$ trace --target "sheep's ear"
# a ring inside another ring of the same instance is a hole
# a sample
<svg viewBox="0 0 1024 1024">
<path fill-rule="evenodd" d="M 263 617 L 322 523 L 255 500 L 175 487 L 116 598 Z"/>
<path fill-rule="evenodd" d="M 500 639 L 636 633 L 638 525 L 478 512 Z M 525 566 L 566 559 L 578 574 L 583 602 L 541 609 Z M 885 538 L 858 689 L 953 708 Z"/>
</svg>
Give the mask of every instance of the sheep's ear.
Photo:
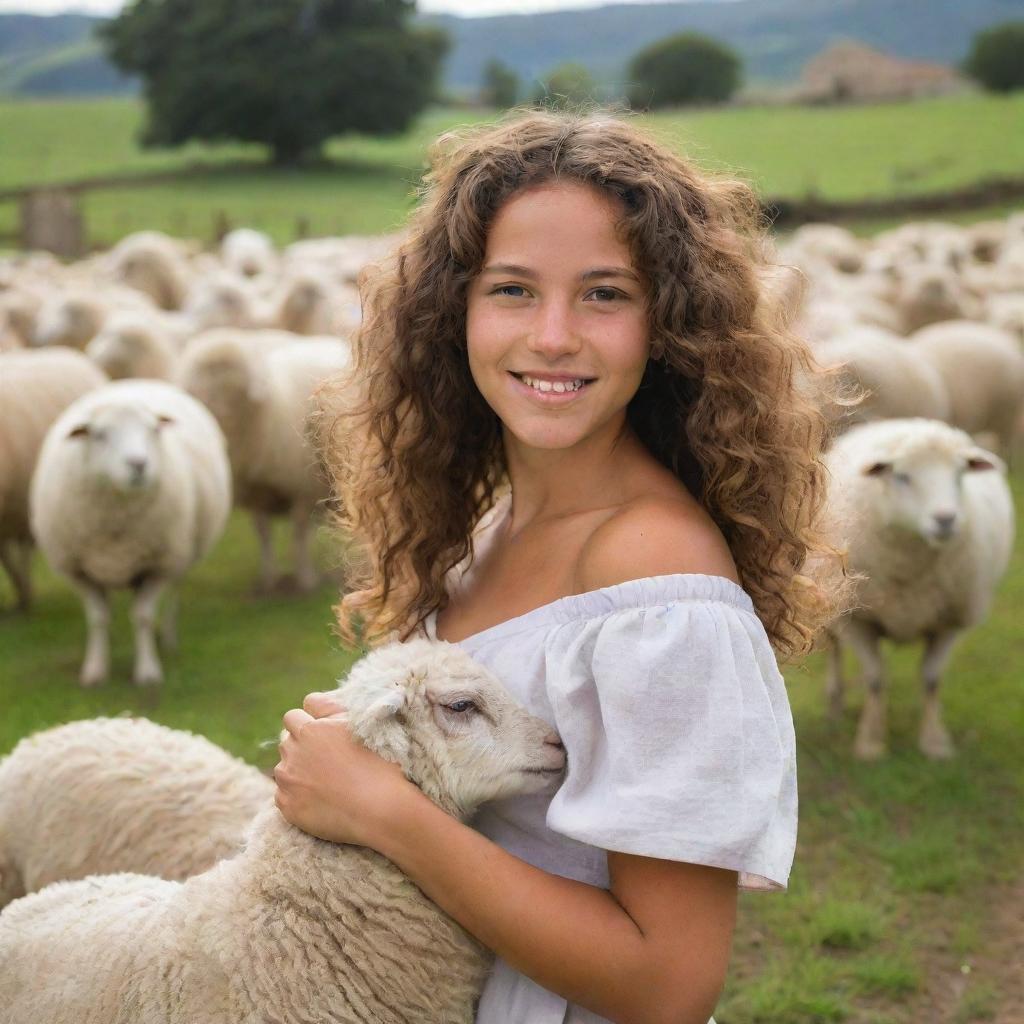
<svg viewBox="0 0 1024 1024">
<path fill-rule="evenodd" d="M 380 721 L 393 716 L 400 712 L 406 704 L 407 698 L 407 692 L 404 687 L 397 683 L 387 693 L 373 701 L 367 708 L 368 715 L 371 719 Z"/>
<path fill-rule="evenodd" d="M 170 416 L 161 414 L 157 418 L 157 426 L 158 430 L 162 429 L 168 426 L 172 425 L 176 422 L 174 418 Z"/>
<path fill-rule="evenodd" d="M 968 471 L 1003 470 L 1005 467 L 1003 462 L 1000 458 L 989 452 L 982 449 L 973 449 L 968 453 L 966 467 Z"/>
<path fill-rule="evenodd" d="M 75 426 L 67 435 L 67 439 L 83 439 L 89 437 L 89 428 L 88 424 L 84 423 Z"/>
<path fill-rule="evenodd" d="M 892 462 L 876 462 L 864 468 L 863 474 L 867 476 L 882 476 L 892 470 Z"/>
</svg>

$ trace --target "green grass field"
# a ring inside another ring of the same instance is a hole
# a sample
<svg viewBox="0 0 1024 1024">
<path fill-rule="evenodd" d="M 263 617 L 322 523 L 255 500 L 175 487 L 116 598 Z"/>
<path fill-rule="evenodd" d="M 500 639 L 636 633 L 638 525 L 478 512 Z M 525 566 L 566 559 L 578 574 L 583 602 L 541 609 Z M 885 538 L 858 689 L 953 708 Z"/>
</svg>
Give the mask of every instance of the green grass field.
<svg viewBox="0 0 1024 1024">
<path fill-rule="evenodd" d="M 301 220 L 310 234 L 378 233 L 398 226 L 414 204 L 414 186 L 422 170 L 427 146 L 440 132 L 483 118 L 478 111 L 432 109 L 405 135 L 388 139 L 345 137 L 331 141 L 326 150 L 330 165 L 299 172 L 267 168 L 260 146 L 190 144 L 175 151 L 141 151 L 135 141 L 143 118 L 140 106 L 133 100 L 0 101 L 0 189 L 105 176 L 191 170 L 172 184 L 124 186 L 89 193 L 84 205 L 91 243 L 109 244 L 130 231 L 150 227 L 209 240 L 221 213 L 232 223 L 260 227 L 282 244 L 295 238 Z M 741 174 L 767 196 L 798 198 L 812 192 L 837 200 L 931 193 L 993 177 L 1019 175 L 1024 164 L 1024 93 L 1007 96 L 969 95 L 916 102 L 841 108 L 758 107 L 666 113 L 640 119 L 664 138 L 708 168 Z M 15 205 L 0 202 L 0 235 L 15 229 Z"/>
<path fill-rule="evenodd" d="M 1018 954 L 1024 859 L 1024 763 L 1019 752 L 1024 729 L 1024 637 L 1018 617 L 1024 601 L 1024 546 L 1019 545 L 989 621 L 965 637 L 950 666 L 944 698 L 947 722 L 960 748 L 957 760 L 930 764 L 914 748 L 920 702 L 909 649 L 893 659 L 890 758 L 878 764 L 857 763 L 850 753 L 860 696 L 853 686 L 849 713 L 837 727 L 823 717 L 823 660 L 818 654 L 786 672 L 797 727 L 801 809 L 799 848 L 789 894 L 743 896 L 732 971 L 717 1017 L 719 1024 L 942 1024 L 988 1020 L 1010 996 L 1006 972 Z M 139 691 L 130 684 L 131 639 L 123 600 L 114 623 L 114 678 L 101 688 L 83 692 L 75 680 L 83 650 L 84 621 L 76 596 L 37 559 L 38 605 L 30 617 L 0 614 L 0 754 L 30 731 L 67 720 L 103 714 L 136 713 L 199 732 L 266 769 L 277 761 L 273 739 L 282 713 L 310 690 L 328 688 L 353 660 L 339 648 L 330 631 L 333 585 L 304 598 L 255 598 L 250 591 L 257 565 L 256 544 L 246 520 L 237 514 L 217 550 L 188 577 L 182 597 L 181 651 L 165 658 L 166 682 L 159 691 Z M 321 563 L 336 567 L 341 551 L 326 532 L 320 539 Z M 1016 478 L 1018 514 L 1024 512 L 1024 478 Z M 5 580 L 0 586 L 0 605 L 11 603 Z"/>
</svg>

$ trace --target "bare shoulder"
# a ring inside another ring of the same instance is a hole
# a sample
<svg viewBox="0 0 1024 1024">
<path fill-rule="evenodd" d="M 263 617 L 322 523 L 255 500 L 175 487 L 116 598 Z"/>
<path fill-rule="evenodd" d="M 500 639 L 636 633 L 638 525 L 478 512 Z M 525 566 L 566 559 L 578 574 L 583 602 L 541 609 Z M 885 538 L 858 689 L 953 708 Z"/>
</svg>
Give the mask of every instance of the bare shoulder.
<svg viewBox="0 0 1024 1024">
<path fill-rule="evenodd" d="M 737 569 L 725 539 L 708 514 L 694 502 L 666 496 L 646 496 L 630 502 L 595 529 L 581 550 L 576 571 L 577 583 L 581 593 L 635 579 L 678 573 L 691 573 L 721 576 L 738 582 Z"/>
</svg>

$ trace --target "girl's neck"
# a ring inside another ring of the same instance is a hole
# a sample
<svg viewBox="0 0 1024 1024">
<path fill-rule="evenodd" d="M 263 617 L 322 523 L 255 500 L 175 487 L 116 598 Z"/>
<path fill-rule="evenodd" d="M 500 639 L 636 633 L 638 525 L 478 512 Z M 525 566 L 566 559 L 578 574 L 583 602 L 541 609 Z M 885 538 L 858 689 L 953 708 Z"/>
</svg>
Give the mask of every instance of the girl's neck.
<svg viewBox="0 0 1024 1024">
<path fill-rule="evenodd" d="M 634 468 L 651 458 L 624 418 L 618 423 L 570 448 L 560 449 L 542 449 L 524 446 L 506 430 L 504 439 L 506 464 L 513 495 L 508 529 L 514 534 L 532 523 L 620 503 L 629 496 L 629 484 Z"/>
</svg>

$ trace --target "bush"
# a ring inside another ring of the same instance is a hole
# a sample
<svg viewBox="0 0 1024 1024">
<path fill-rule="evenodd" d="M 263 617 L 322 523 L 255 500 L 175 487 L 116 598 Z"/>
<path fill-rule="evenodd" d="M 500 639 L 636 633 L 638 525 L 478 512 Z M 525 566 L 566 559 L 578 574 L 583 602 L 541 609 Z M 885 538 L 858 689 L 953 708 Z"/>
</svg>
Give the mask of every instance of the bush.
<svg viewBox="0 0 1024 1024">
<path fill-rule="evenodd" d="M 497 59 L 490 59 L 484 67 L 480 98 L 483 105 L 500 109 L 506 109 L 515 105 L 518 99 L 519 79 L 514 70 Z"/>
<path fill-rule="evenodd" d="M 534 93 L 531 101 L 536 105 L 559 107 L 578 107 L 592 104 L 596 98 L 597 86 L 588 69 L 580 63 L 570 63 L 560 65 L 545 75 L 539 87 Z"/>
<path fill-rule="evenodd" d="M 628 71 L 630 83 L 629 98 L 633 108 L 648 109 L 702 102 L 721 102 L 729 99 L 739 87 L 741 79 L 741 60 L 731 49 L 713 39 L 694 33 L 682 33 L 661 40 L 635 54 L 630 63 Z"/>
<path fill-rule="evenodd" d="M 1024 22 L 1006 22 L 980 32 L 974 36 L 970 52 L 964 64 L 964 70 L 981 84 L 986 90 L 997 92 L 1009 92 L 1024 87 Z"/>
</svg>

